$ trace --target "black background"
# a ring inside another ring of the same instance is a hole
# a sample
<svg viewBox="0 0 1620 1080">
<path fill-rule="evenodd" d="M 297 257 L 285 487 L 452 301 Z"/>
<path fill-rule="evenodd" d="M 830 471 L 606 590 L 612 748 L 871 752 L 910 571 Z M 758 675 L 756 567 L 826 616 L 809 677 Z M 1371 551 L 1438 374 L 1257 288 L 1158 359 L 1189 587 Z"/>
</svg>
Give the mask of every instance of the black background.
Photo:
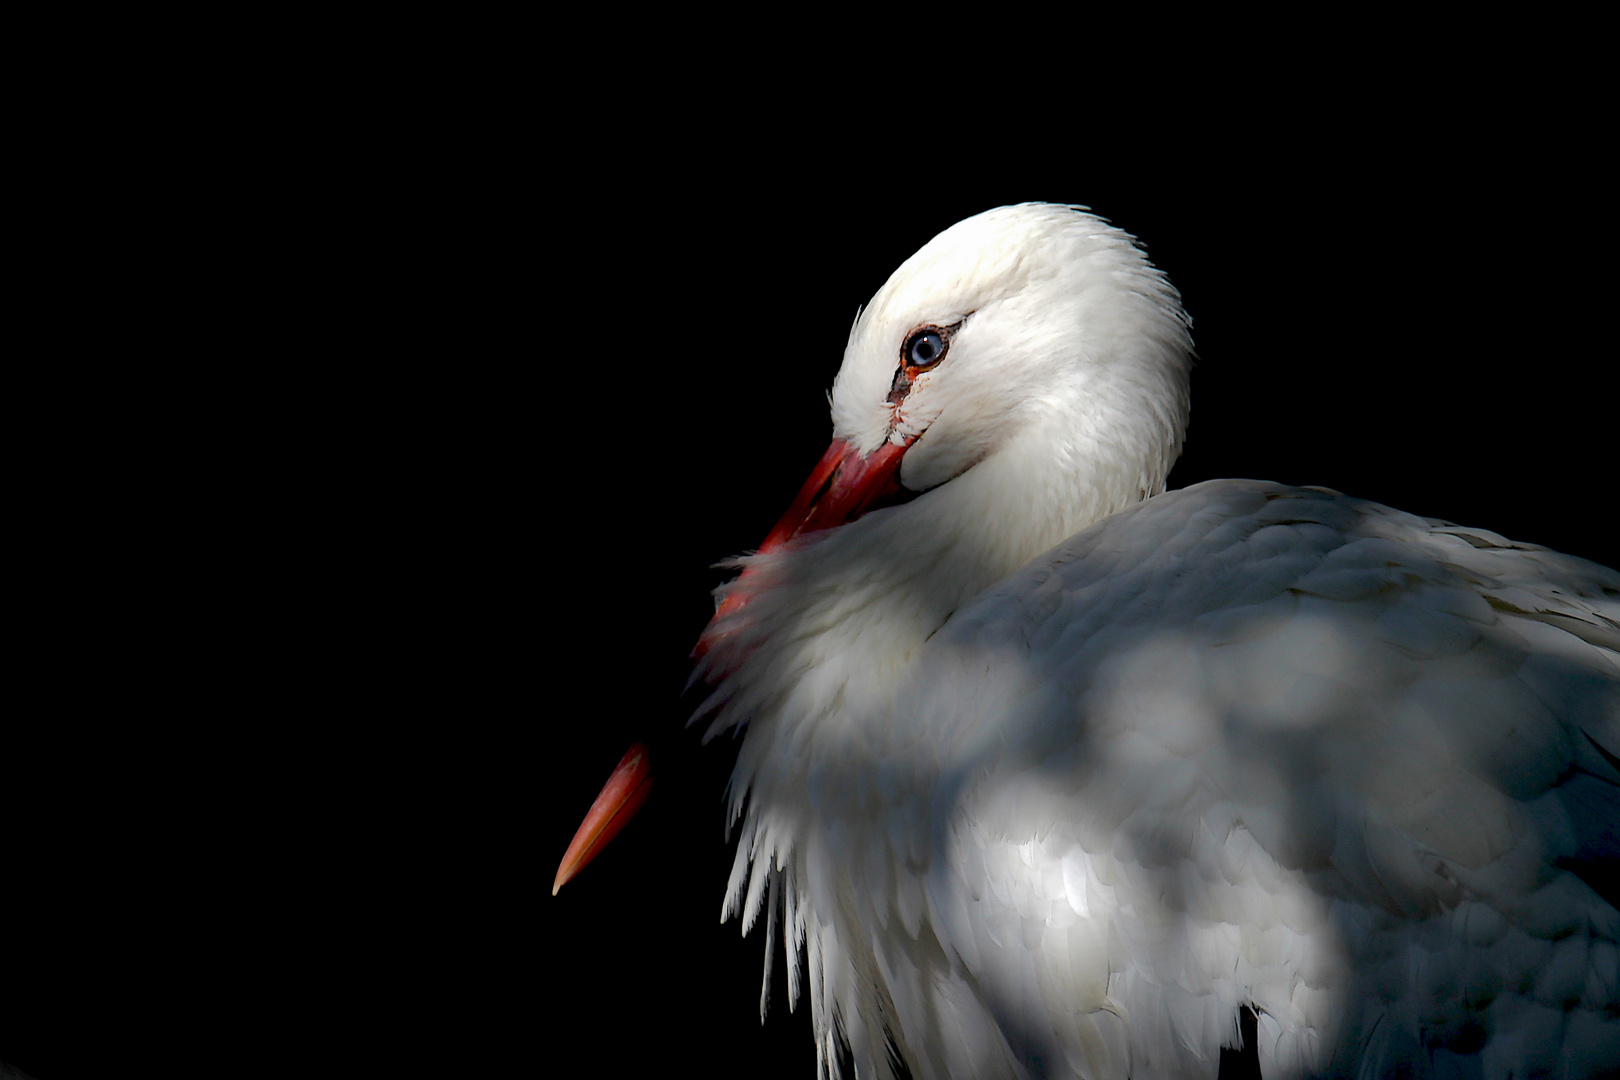
<svg viewBox="0 0 1620 1080">
<path fill-rule="evenodd" d="M 1613 564 L 1612 211 L 1593 150 L 1511 95 L 1393 112 L 1184 104 L 1156 118 L 1064 109 L 1019 126 L 995 118 L 866 111 L 834 118 L 769 106 L 767 119 L 741 119 L 715 98 L 650 96 L 622 114 L 580 113 L 491 79 L 499 111 L 420 104 L 281 135 L 248 176 L 228 173 L 201 203 L 227 216 L 229 237 L 187 228 L 171 253 L 203 303 L 162 303 L 137 328 L 171 331 L 184 364 L 142 366 L 45 417 L 70 434 L 28 495 L 48 595 L 26 656 L 31 704 L 9 738 L 9 924 L 0 1054 L 43 1080 L 70 1080 L 138 1059 L 187 1070 L 555 1074 L 582 1050 L 611 1074 L 661 1072 L 689 1061 L 719 1074 L 811 1076 L 807 1013 L 788 1014 L 780 959 L 769 1021 L 757 1020 L 762 942 L 717 921 L 730 860 L 719 802 L 734 748 L 683 732 L 686 658 L 712 607 L 713 563 L 759 543 L 829 439 L 825 399 L 853 316 L 898 263 L 943 227 L 992 206 L 1032 199 L 1084 203 L 1140 238 L 1183 294 L 1198 346 L 1190 437 L 1170 486 L 1230 475 L 1320 485 Z M 656 740 L 659 784 L 643 815 L 559 897 L 548 895 L 555 865 L 604 778 L 634 736 Z"/>
</svg>

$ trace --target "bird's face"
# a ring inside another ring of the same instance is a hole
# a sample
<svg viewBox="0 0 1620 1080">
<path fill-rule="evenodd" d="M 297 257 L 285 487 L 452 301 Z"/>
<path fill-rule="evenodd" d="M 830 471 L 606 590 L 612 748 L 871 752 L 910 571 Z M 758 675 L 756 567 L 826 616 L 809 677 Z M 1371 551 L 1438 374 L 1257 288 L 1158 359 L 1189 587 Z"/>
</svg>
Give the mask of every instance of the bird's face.
<svg viewBox="0 0 1620 1080">
<path fill-rule="evenodd" d="M 855 322 L 833 393 L 834 437 L 862 456 L 899 452 L 897 482 L 908 492 L 927 491 L 960 475 L 1041 420 L 1133 408 L 1132 393 L 1145 369 L 1163 368 L 1167 354 L 1183 362 L 1179 377 L 1185 378 L 1186 330 L 1175 294 L 1126 235 L 1087 214 L 1059 205 L 1003 207 L 964 221 L 939 235 L 899 268 Z M 1166 346 L 1160 350 L 1119 347 L 1144 340 Z"/>
<path fill-rule="evenodd" d="M 1013 443 L 1089 485 L 1102 478 L 1114 493 L 1099 503 L 1104 513 L 1161 489 L 1185 428 L 1191 343 L 1178 295 L 1127 234 L 1075 207 L 1026 203 L 985 212 L 945 230 L 902 264 L 856 320 L 832 394 L 833 444 L 758 552 L 771 553 L 798 537 L 847 524 L 872 509 L 941 486 Z M 742 603 L 738 592 L 719 611 L 727 615 Z"/>
</svg>

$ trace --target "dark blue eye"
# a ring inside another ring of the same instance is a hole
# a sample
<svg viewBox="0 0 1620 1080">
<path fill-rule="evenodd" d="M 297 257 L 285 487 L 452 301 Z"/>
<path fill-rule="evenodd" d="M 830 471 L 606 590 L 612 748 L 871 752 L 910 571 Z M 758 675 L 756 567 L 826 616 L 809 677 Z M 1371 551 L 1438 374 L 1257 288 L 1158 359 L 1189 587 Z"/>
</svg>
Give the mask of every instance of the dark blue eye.
<svg viewBox="0 0 1620 1080">
<path fill-rule="evenodd" d="M 939 330 L 931 327 L 916 330 L 907 338 L 903 350 L 904 359 L 908 365 L 916 367 L 926 367 L 936 363 L 943 358 L 947 348 L 947 343 Z"/>
</svg>

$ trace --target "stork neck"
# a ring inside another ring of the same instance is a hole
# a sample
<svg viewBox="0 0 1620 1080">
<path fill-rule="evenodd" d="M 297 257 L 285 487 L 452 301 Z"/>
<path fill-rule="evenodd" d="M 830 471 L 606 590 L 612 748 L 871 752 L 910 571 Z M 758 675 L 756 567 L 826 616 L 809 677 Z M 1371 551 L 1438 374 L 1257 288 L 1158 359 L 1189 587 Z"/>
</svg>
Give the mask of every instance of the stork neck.
<svg viewBox="0 0 1620 1080">
<path fill-rule="evenodd" d="M 756 619 L 750 656 L 733 679 L 777 678 L 786 670 L 803 672 L 797 681 L 785 680 L 779 691 L 799 696 L 802 683 L 822 692 L 786 711 L 806 719 L 818 714 L 835 696 L 847 710 L 858 696 L 889 693 L 921 645 L 969 600 L 1078 530 L 1143 498 L 1148 492 L 1122 468 L 1078 466 L 1069 455 L 1052 455 L 1050 442 L 1032 438 L 1008 445 L 956 478 L 906 504 L 875 512 L 785 555 L 788 562 L 776 586 L 753 601 Z"/>
</svg>

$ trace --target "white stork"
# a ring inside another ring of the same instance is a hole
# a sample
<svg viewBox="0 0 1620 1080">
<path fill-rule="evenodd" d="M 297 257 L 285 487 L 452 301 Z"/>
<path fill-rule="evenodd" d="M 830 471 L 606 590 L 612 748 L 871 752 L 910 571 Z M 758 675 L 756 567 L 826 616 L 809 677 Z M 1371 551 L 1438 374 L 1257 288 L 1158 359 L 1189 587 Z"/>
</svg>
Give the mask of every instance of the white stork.
<svg viewBox="0 0 1620 1080">
<path fill-rule="evenodd" d="M 726 909 L 785 943 L 793 993 L 806 981 L 823 1072 L 837 1075 L 842 1042 L 861 1077 L 997 1077 L 1212 1077 L 1245 1008 L 1257 1015 L 1258 1064 L 1267 1076 L 1595 1076 L 1620 1068 L 1620 920 L 1613 881 L 1620 837 L 1620 575 L 1597 564 L 1322 490 L 1235 479 L 1164 493 L 1188 421 L 1191 338 L 1177 293 L 1126 234 L 1078 208 L 1030 203 L 983 213 L 941 233 L 900 267 L 856 320 L 832 394 L 833 444 L 787 514 L 729 587 L 697 650 L 709 732 L 746 729 L 729 796 L 741 833 Z M 622 825 L 646 791 L 633 753 L 598 801 L 557 876 L 560 886 Z"/>
</svg>

